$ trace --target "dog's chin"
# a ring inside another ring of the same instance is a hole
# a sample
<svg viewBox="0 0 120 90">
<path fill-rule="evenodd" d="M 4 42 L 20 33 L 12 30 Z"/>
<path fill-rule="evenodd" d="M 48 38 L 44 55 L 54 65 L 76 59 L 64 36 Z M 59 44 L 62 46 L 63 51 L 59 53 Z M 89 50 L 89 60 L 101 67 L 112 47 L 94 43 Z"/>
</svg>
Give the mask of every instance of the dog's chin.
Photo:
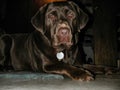
<svg viewBox="0 0 120 90">
<path fill-rule="evenodd" d="M 72 46 L 68 46 L 61 44 L 62 45 L 54 46 L 54 49 L 58 52 L 60 52 L 66 49 L 68 49 Z"/>
<path fill-rule="evenodd" d="M 55 48 L 57 52 L 63 51 L 64 49 L 68 49 L 74 44 L 71 42 L 57 42 L 59 43 L 54 43 L 53 46 L 53 48 Z"/>
<path fill-rule="evenodd" d="M 63 51 L 64 49 L 69 49 L 73 44 L 72 41 L 68 41 L 67 39 L 64 38 L 64 40 L 60 40 L 60 39 L 59 40 L 57 38 L 53 40 L 52 45 L 52 47 L 56 49 L 56 51 L 60 52 L 59 51 Z M 57 39 L 57 40 L 56 39 Z"/>
</svg>

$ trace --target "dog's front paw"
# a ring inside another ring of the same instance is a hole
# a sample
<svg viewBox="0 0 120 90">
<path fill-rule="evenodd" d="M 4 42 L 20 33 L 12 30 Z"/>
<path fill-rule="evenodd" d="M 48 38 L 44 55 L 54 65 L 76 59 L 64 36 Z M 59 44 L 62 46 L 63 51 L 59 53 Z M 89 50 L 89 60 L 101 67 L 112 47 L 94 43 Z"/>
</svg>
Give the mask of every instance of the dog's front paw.
<svg viewBox="0 0 120 90">
<path fill-rule="evenodd" d="M 90 72 L 87 70 L 76 68 L 73 70 L 71 70 L 69 74 L 70 76 L 73 80 L 82 81 L 89 81 L 94 80 L 94 75 Z"/>
</svg>

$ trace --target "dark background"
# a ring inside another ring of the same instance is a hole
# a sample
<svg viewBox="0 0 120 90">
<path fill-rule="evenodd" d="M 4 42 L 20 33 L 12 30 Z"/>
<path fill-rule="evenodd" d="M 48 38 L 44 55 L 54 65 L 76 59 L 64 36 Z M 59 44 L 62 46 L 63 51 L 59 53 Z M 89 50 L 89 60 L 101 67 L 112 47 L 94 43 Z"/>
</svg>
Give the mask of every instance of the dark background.
<svg viewBox="0 0 120 90">
<path fill-rule="evenodd" d="M 84 10 L 89 16 L 89 21 L 86 27 L 86 28 L 83 29 L 80 34 L 80 38 L 83 37 L 84 37 L 82 40 L 83 47 L 86 54 L 86 60 L 90 63 L 95 64 L 99 64 L 111 66 L 117 66 L 117 60 L 120 59 L 120 16 L 120 7 L 119 0 L 73 0 L 74 2 L 80 6 L 80 8 L 84 9 Z M 0 34 L 4 33 L 3 32 L 11 34 L 16 33 L 29 33 L 33 31 L 34 29 L 32 25 L 31 24 L 31 17 L 36 13 L 39 8 L 40 7 L 46 3 L 47 3 L 48 0 L 0 0 Z"/>
</svg>

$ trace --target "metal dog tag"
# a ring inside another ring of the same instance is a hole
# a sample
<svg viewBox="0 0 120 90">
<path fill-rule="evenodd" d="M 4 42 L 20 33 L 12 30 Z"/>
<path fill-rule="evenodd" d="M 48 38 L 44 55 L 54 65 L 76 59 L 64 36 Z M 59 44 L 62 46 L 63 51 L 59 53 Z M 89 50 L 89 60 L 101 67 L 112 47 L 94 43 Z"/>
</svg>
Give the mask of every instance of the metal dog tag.
<svg viewBox="0 0 120 90">
<path fill-rule="evenodd" d="M 58 52 L 56 55 L 57 58 L 60 62 L 64 57 L 64 53 L 62 52 Z"/>
</svg>

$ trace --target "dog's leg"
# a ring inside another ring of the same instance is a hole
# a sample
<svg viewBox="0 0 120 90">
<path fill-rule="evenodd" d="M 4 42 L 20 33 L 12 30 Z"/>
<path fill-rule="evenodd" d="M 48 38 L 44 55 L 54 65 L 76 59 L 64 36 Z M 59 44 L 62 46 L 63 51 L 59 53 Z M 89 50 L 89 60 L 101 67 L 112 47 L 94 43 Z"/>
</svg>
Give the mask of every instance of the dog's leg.
<svg viewBox="0 0 120 90">
<path fill-rule="evenodd" d="M 111 67 L 102 65 L 96 65 L 84 64 L 83 67 L 90 70 L 96 74 L 103 74 L 107 75 L 114 74 L 120 71 L 119 69 L 115 67 Z"/>
<path fill-rule="evenodd" d="M 88 71 L 82 68 L 78 68 L 64 63 L 60 62 L 57 62 L 59 63 L 44 65 L 43 67 L 44 71 L 48 73 L 53 73 L 65 75 L 69 77 L 74 80 L 83 81 L 89 81 L 94 79 L 93 73 L 92 75 L 91 72 Z"/>
</svg>

